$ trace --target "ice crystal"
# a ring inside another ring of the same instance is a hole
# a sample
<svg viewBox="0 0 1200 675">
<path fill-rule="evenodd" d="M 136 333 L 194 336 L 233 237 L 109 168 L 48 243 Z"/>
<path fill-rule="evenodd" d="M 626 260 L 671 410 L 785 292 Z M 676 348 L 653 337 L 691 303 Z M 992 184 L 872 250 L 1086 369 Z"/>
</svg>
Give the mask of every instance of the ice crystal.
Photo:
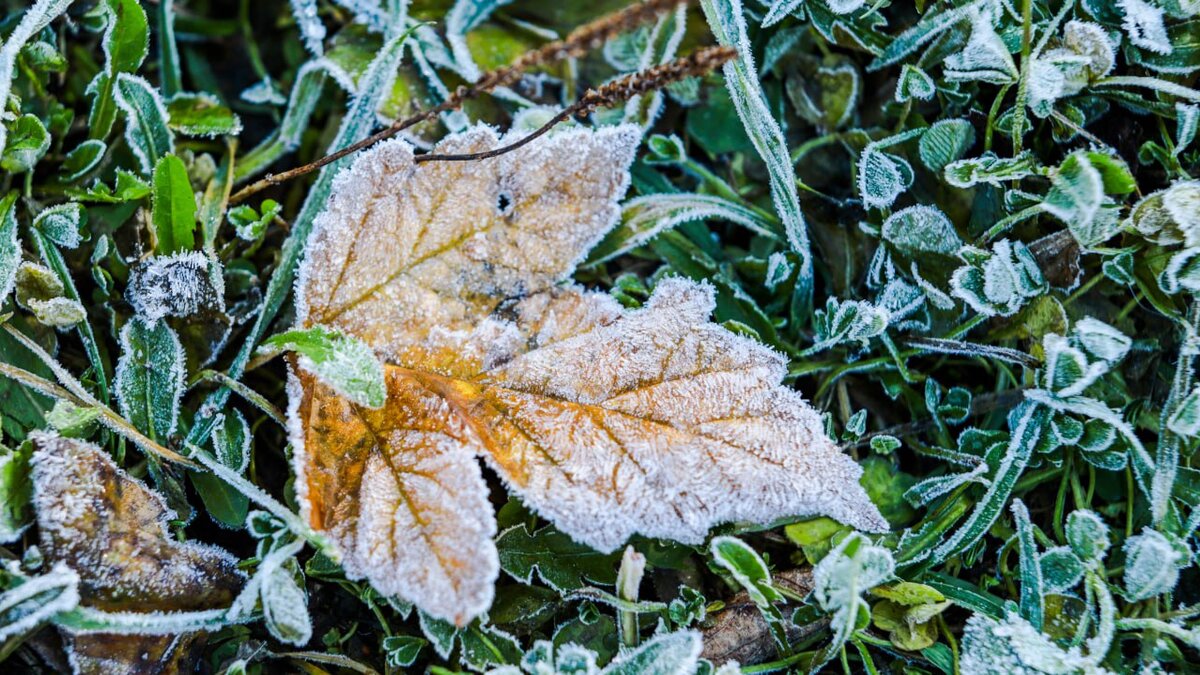
<svg viewBox="0 0 1200 675">
<path fill-rule="evenodd" d="M 987 316 L 1009 316 L 1016 313 L 1028 300 L 1045 292 L 1049 288 L 1036 261 L 1024 243 L 1001 240 L 993 245 L 991 253 L 971 248 L 960 254 L 968 264 L 956 270 L 951 279 L 952 294 L 962 299 L 975 310 Z"/>
<path fill-rule="evenodd" d="M 36 448 L 32 461 L 32 476 L 41 550 L 50 562 L 64 564 L 79 575 L 80 602 L 82 606 L 113 612 L 138 612 L 149 618 L 166 619 L 172 611 L 211 609 L 227 606 L 243 581 L 236 559 L 217 547 L 191 542 L 179 543 L 167 532 L 166 521 L 174 516 L 160 496 L 118 468 L 105 452 L 91 444 L 44 433 L 31 435 Z M 64 634 L 75 670 L 90 672 L 126 672 L 149 657 L 156 660 L 169 656 L 187 672 L 199 635 L 120 635 L 88 633 L 75 634 Z"/>
<path fill-rule="evenodd" d="M 888 527 L 857 482 L 861 470 L 825 436 L 819 417 L 796 392 L 777 385 L 787 372 L 783 356 L 709 322 L 715 295 L 710 287 L 679 279 L 663 279 L 643 309 L 626 311 L 608 296 L 559 285 L 585 252 L 612 226 L 639 134 L 635 126 L 593 130 L 572 128 L 486 162 L 415 164 L 408 145 L 389 141 L 363 156 L 340 179 L 311 239 L 298 288 L 300 326 L 329 325 L 361 339 L 386 360 L 387 404 L 375 411 L 342 398 L 304 371 L 293 372 L 289 411 L 303 515 L 335 539 L 350 577 L 365 577 L 384 594 L 400 594 L 434 617 L 463 622 L 488 608 L 499 567 L 493 538 L 496 526 L 476 456 L 482 455 L 514 492 L 568 535 L 601 551 L 613 551 L 634 533 L 699 544 L 711 526 L 728 520 L 764 522 L 780 516 L 826 514 L 867 530 Z M 445 139 L 434 152 L 479 152 L 505 142 L 485 127 Z"/>
</svg>

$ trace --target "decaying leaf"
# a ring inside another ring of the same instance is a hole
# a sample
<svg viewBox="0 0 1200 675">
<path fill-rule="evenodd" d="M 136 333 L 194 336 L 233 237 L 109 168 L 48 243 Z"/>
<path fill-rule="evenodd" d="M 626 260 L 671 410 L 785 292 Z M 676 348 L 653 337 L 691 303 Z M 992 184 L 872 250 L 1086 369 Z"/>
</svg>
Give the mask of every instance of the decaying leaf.
<svg viewBox="0 0 1200 675">
<path fill-rule="evenodd" d="M 104 451 L 91 444 L 45 433 L 31 435 L 35 445 L 32 473 L 41 549 L 48 562 L 65 564 L 79 575 L 80 606 L 111 612 L 162 613 L 228 607 L 244 580 L 234 558 L 220 548 L 193 542 L 178 543 L 164 527 L 171 514 L 161 497 L 117 467 Z M 64 629 L 64 638 L 75 673 L 191 673 L 197 648 L 203 643 L 203 634 L 159 635 L 68 634 Z"/>
<path fill-rule="evenodd" d="M 489 608 L 499 567 L 493 538 L 496 529 L 477 455 L 535 510 L 577 541 L 610 552 L 635 533 L 698 545 L 712 525 L 732 521 L 766 522 L 782 516 L 825 514 L 866 530 L 885 530 L 887 525 L 857 482 L 861 470 L 826 437 L 818 415 L 796 391 L 778 385 L 786 371 L 786 359 L 765 346 L 708 322 L 714 303 L 712 287 L 679 279 L 663 279 L 644 308 L 628 312 L 608 296 L 561 284 L 592 245 L 614 224 L 639 136 L 636 127 L 566 130 L 485 161 L 417 163 L 408 144 L 391 140 L 364 154 L 342 175 L 310 241 L 299 287 L 298 327 L 330 326 L 363 340 L 385 360 L 387 403 L 373 410 L 344 399 L 303 368 L 293 368 L 290 413 L 298 489 L 305 516 L 339 546 L 347 575 L 367 579 L 383 594 L 400 594 L 431 615 L 463 623 Z M 485 127 L 477 127 L 439 143 L 436 153 L 484 152 L 507 142 Z"/>
</svg>

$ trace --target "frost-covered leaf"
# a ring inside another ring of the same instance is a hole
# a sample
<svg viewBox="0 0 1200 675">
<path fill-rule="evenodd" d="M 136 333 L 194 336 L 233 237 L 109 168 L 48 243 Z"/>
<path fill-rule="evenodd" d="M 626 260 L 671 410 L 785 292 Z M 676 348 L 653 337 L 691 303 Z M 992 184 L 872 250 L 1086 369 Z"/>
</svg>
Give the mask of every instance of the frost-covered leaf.
<svg viewBox="0 0 1200 675">
<path fill-rule="evenodd" d="M 891 317 L 887 310 L 877 307 L 866 301 L 847 300 L 843 301 L 832 297 L 827 300 L 826 308 L 815 310 L 813 318 L 813 326 L 815 345 L 806 351 L 810 353 L 831 347 L 844 342 L 855 342 L 863 346 L 872 338 L 882 334 L 888 326 Z"/>
<path fill-rule="evenodd" d="M 0 203 L 0 304 L 4 303 L 15 287 L 17 274 L 21 262 L 22 254 L 20 242 L 18 235 L 18 224 L 15 212 L 15 205 L 20 193 L 14 190 L 8 193 Z"/>
<path fill-rule="evenodd" d="M 1195 138 L 1200 124 L 1200 105 L 1175 103 L 1177 127 L 1175 147 L 1172 151 L 1173 156 L 1178 156 L 1183 152 L 1188 149 Z"/>
<path fill-rule="evenodd" d="M 741 0 L 702 0 L 701 5 L 709 25 L 720 44 L 735 47 L 740 57 L 726 62 L 723 67 L 727 88 L 745 130 L 757 152 L 767 166 L 773 204 L 782 222 L 788 242 L 800 259 L 798 290 L 803 304 L 812 288 L 812 263 L 807 225 L 800 207 L 795 172 L 783 131 L 770 110 L 756 73 Z"/>
<path fill-rule="evenodd" d="M 1130 40 L 1134 45 L 1158 54 L 1169 54 L 1173 49 L 1165 27 L 1163 9 L 1145 0 L 1116 0 L 1124 15 L 1123 27 Z"/>
<path fill-rule="evenodd" d="M 240 118 L 230 109 L 211 96 L 204 94 L 175 94 L 166 104 L 170 128 L 186 136 L 209 137 L 240 134 L 242 128 Z"/>
<path fill-rule="evenodd" d="M 944 167 L 943 176 L 947 183 L 957 188 L 968 188 L 983 183 L 998 187 L 1006 182 L 1018 180 L 1037 173 L 1037 159 L 1032 153 L 1025 152 L 1015 157 L 999 157 L 991 153 L 986 153 L 979 157 L 959 160 L 951 162 Z"/>
<path fill-rule="evenodd" d="M 88 93 L 93 99 L 88 118 L 89 136 L 104 145 L 101 139 L 107 136 L 116 118 L 118 108 L 115 96 L 116 76 L 120 73 L 133 73 L 138 70 L 148 51 L 149 29 L 146 13 L 137 0 L 105 0 L 101 5 L 105 20 L 104 33 L 101 42 L 105 57 L 104 68 L 88 85 Z"/>
<path fill-rule="evenodd" d="M 307 250 L 297 310 L 300 329 L 325 324 L 362 340 L 384 359 L 387 403 L 374 411 L 341 397 L 302 369 L 293 372 L 290 414 L 297 459 L 297 491 L 309 522 L 336 542 L 350 578 L 367 578 L 384 595 L 400 594 L 428 613 L 462 623 L 488 609 L 499 564 L 492 537 L 496 526 L 475 455 L 482 455 L 524 501 L 572 538 L 603 551 L 613 551 L 635 532 L 699 544 L 714 523 L 824 513 L 869 530 L 887 527 L 856 481 L 861 470 L 825 436 L 816 413 L 794 392 L 778 386 L 786 362 L 767 348 L 707 322 L 714 304 L 712 288 L 679 279 L 663 279 L 642 310 L 625 311 L 610 297 L 559 284 L 586 250 L 612 225 L 639 133 L 624 127 L 566 130 L 484 163 L 415 163 L 408 145 L 390 141 L 365 154 L 340 178 Z M 482 126 L 441 142 L 437 152 L 478 152 L 504 143 Z"/>
<path fill-rule="evenodd" d="M 902 103 L 912 100 L 919 100 L 924 101 L 932 99 L 936 91 L 936 84 L 930 75 L 920 68 L 909 64 L 905 64 L 898 79 L 894 97 L 896 101 Z"/>
<path fill-rule="evenodd" d="M 924 13 L 919 21 L 894 38 L 869 66 L 869 70 L 875 71 L 897 63 L 957 24 L 983 9 L 993 4 L 994 0 L 975 0 L 967 4 L 940 11 Z"/>
<path fill-rule="evenodd" d="M 881 230 L 881 237 L 902 253 L 918 259 L 922 254 L 930 253 L 948 256 L 956 254 L 962 243 L 953 225 L 943 212 L 933 206 L 917 205 L 895 212 L 884 221 Z"/>
<path fill-rule="evenodd" d="M 61 562 L 57 562 L 47 574 L 20 580 L 19 585 L 0 593 L 0 640 L 5 640 L 31 630 L 61 612 L 73 609 L 79 604 L 79 575 Z"/>
<path fill-rule="evenodd" d="M 295 581 L 292 571 L 284 564 L 273 565 L 267 572 L 260 571 L 263 575 L 261 582 L 260 594 L 265 624 L 275 638 L 285 643 L 300 646 L 307 644 L 312 636 L 312 625 L 307 606 L 307 592 Z"/>
<path fill-rule="evenodd" d="M 1093 163 L 1087 152 L 1080 151 L 1069 156 L 1052 175 L 1050 189 L 1042 203 L 1042 208 L 1065 224 L 1079 243 L 1086 248 L 1097 246 L 1112 237 L 1119 230 L 1118 213 L 1105 193 L 1105 177 Z"/>
<path fill-rule="evenodd" d="M 965 119 L 949 119 L 936 121 L 921 137 L 919 143 L 919 155 L 926 167 L 935 172 L 940 172 L 949 164 L 960 159 L 974 143 L 975 138 L 974 127 Z"/>
<path fill-rule="evenodd" d="M 33 226 L 40 231 L 49 239 L 59 245 L 69 249 L 75 249 L 82 240 L 80 229 L 86 221 L 86 210 L 78 203 L 71 202 L 50 207 L 43 210 L 34 219 Z"/>
<path fill-rule="evenodd" d="M 786 80 L 786 91 L 798 114 L 810 122 L 830 130 L 844 127 L 852 121 L 861 95 L 862 83 L 858 68 L 852 63 L 845 62 L 834 65 L 820 67 L 810 76 L 793 76 Z"/>
<path fill-rule="evenodd" d="M 1194 388 L 1179 404 L 1168 420 L 1168 429 L 1186 438 L 1192 438 L 1200 434 L 1200 388 Z"/>
<path fill-rule="evenodd" d="M 122 169 L 117 169 L 113 188 L 98 179 L 94 181 L 90 187 L 85 189 L 75 188 L 67 188 L 67 195 L 82 202 L 96 202 L 112 204 L 139 200 L 152 193 L 149 185 L 135 175 Z"/>
<path fill-rule="evenodd" d="M 601 671 L 604 675 L 690 675 L 696 671 L 702 646 L 701 635 L 694 631 L 679 631 L 674 633 L 661 634 L 647 641 L 634 650 L 617 658 Z"/>
<path fill-rule="evenodd" d="M 241 412 L 235 409 L 221 418 L 213 434 L 212 439 L 216 458 L 224 465 L 239 473 L 243 473 L 246 469 L 250 459 L 251 432 L 248 424 Z"/>
<path fill-rule="evenodd" d="M 969 254 L 960 254 L 968 263 L 955 271 L 951 278 L 951 294 L 962 299 L 975 310 L 987 316 L 1012 316 L 1029 300 L 1045 292 L 1048 286 L 1034 256 L 1024 244 L 1005 239 L 995 243 L 990 252 L 971 249 Z"/>
<path fill-rule="evenodd" d="M 1123 579 L 1126 594 L 1131 601 L 1138 601 L 1168 592 L 1175 588 L 1179 577 L 1178 563 L 1181 557 L 1179 552 L 1163 534 L 1146 527 L 1142 532 L 1126 540 L 1124 548 L 1126 559 Z"/>
<path fill-rule="evenodd" d="M 1014 612 L 997 621 L 979 613 L 973 614 L 966 624 L 961 653 L 961 672 L 977 675 L 1009 675 L 1013 673 L 1087 673 L 1091 675 L 1113 675 L 1111 671 L 1095 665 L 1104 654 L 1084 654 L 1079 645 L 1064 650 L 1050 638 Z"/>
<path fill-rule="evenodd" d="M 1048 334 L 1043 341 L 1045 356 L 1045 365 L 1042 372 L 1043 378 L 1043 387 L 1061 397 L 1066 397 L 1080 394 L 1108 371 L 1109 365 L 1103 361 L 1091 362 L 1082 350 L 1073 344 L 1071 340 L 1055 334 Z"/>
<path fill-rule="evenodd" d="M 142 174 L 151 175 L 157 161 L 174 150 L 174 137 L 168 126 L 168 115 L 166 107 L 159 93 L 142 77 L 121 72 L 116 76 L 115 99 L 118 108 L 125 114 L 125 139 L 138 161 Z"/>
<path fill-rule="evenodd" d="M 1060 594 L 1072 588 L 1082 579 L 1084 572 L 1084 563 L 1070 548 L 1065 546 L 1052 548 L 1041 554 L 1038 559 L 1041 575 L 1044 581 L 1046 592 Z"/>
<path fill-rule="evenodd" d="M 117 467 L 105 452 L 91 444 L 39 432 L 31 437 L 36 447 L 33 459 L 34 498 L 42 553 L 50 563 L 61 563 L 79 575 L 80 607 L 127 614 L 129 619 L 149 619 L 146 635 L 63 630 L 73 668 L 79 673 L 132 672 L 147 661 L 176 672 L 190 672 L 204 633 L 169 634 L 172 612 L 218 609 L 228 606 L 244 579 L 233 556 L 216 547 L 193 542 L 179 543 L 167 532 L 166 521 L 173 516 L 161 497 Z"/>
<path fill-rule="evenodd" d="M 219 264 L 200 251 L 187 251 L 164 256 L 156 256 L 135 267 L 126 291 L 126 298 L 140 316 L 150 323 L 166 317 L 187 317 L 205 311 L 219 311 L 224 309 L 224 281 Z"/>
<path fill-rule="evenodd" d="M 65 13 L 72 0 L 38 0 L 20 14 L 21 18 L 8 34 L 0 48 L 0 101 L 6 113 L 19 54 L 30 40 L 60 15 Z M 0 155 L 8 156 L 8 127 L 0 120 Z M 10 15 L 9 20 L 13 19 L 16 15 Z"/>
<path fill-rule="evenodd" d="M 252 206 L 240 205 L 231 209 L 226 213 L 229 221 L 235 228 L 238 237 L 246 241 L 257 241 L 263 234 L 268 226 L 280 213 L 283 206 L 273 200 L 268 199 L 263 201 L 258 212 Z"/>
<path fill-rule="evenodd" d="M 1190 248 L 1200 246 L 1200 180 L 1177 180 L 1165 189 L 1150 194 L 1138 201 L 1132 210 L 1127 222 L 1143 236 L 1155 243 L 1167 246 L 1181 244 Z"/>
<path fill-rule="evenodd" d="M 323 384 L 358 405 L 374 409 L 382 407 L 386 400 L 386 387 L 383 366 L 376 355 L 366 343 L 339 330 L 319 325 L 303 330 L 292 330 L 274 336 L 263 343 L 264 348 L 271 351 L 293 351 L 299 356 L 297 362 L 298 366 L 315 377 Z"/>
<path fill-rule="evenodd" d="M 122 347 L 114 378 L 114 386 L 123 416 L 144 434 L 156 441 L 165 442 L 175 431 L 179 410 L 179 401 L 184 389 L 185 370 L 183 349 L 175 332 L 163 321 L 150 323 L 140 318 L 132 318 L 121 331 Z"/>
<path fill-rule="evenodd" d="M 770 627 L 779 649 L 786 650 L 789 645 L 783 623 L 783 615 L 777 604 L 786 598 L 772 585 L 771 576 L 766 563 L 754 549 L 738 538 L 730 536 L 717 536 L 711 541 L 709 548 L 715 562 L 727 571 L 748 595 Z"/>
<path fill-rule="evenodd" d="M 860 196 L 866 205 L 873 208 L 883 208 L 890 207 L 899 195 L 903 193 L 911 184 L 913 177 L 913 170 L 906 160 L 895 155 L 884 152 L 873 142 L 865 148 L 859 158 L 858 169 L 858 187 Z"/>
<path fill-rule="evenodd" d="M 945 61 L 947 81 L 979 81 L 1000 85 L 1013 83 L 1017 80 L 1018 70 L 1008 48 L 993 27 L 1001 11 L 998 4 L 985 3 L 968 9 L 967 16 L 971 26 L 969 39 L 960 51 L 947 57 Z"/>
<path fill-rule="evenodd" d="M 36 115 L 26 114 L 19 117 L 7 124 L 0 124 L 0 126 L 7 126 L 7 142 L 0 157 L 0 169 L 13 174 L 31 171 L 50 147 L 51 137 L 41 121 Z M 0 132 L 0 138 L 5 138 L 4 134 Z"/>
<path fill-rule="evenodd" d="M 1075 323 L 1074 333 L 1081 346 L 1089 355 L 1111 365 L 1121 361 L 1132 347 L 1133 340 L 1129 337 L 1110 325 L 1091 317 L 1086 317 Z"/>
</svg>

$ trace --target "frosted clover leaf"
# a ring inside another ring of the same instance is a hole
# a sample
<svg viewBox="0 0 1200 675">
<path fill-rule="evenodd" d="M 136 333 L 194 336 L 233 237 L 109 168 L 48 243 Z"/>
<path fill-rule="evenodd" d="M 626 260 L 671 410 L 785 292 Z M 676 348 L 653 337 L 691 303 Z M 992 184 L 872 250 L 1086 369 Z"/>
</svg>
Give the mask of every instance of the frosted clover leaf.
<svg viewBox="0 0 1200 675">
<path fill-rule="evenodd" d="M 1183 180 L 1172 183 L 1169 187 L 1146 196 L 1134 206 L 1126 223 L 1144 237 L 1157 244 L 1169 246 L 1182 244 L 1188 248 L 1200 246 L 1200 180 Z"/>
<path fill-rule="evenodd" d="M 962 299 L 972 308 L 986 316 L 1009 316 L 1016 313 L 1029 300 L 1045 292 L 1048 286 L 1035 259 L 1023 243 L 1003 240 L 993 245 L 992 251 L 987 252 L 967 246 L 959 255 L 968 263 L 955 271 L 951 279 L 952 294 Z"/>
<path fill-rule="evenodd" d="M 1169 54 L 1173 49 L 1164 24 L 1164 10 L 1144 0 L 1118 0 L 1117 4 L 1124 14 L 1123 27 L 1131 42 L 1138 47 L 1160 54 Z"/>
<path fill-rule="evenodd" d="M 1124 584 L 1127 596 L 1133 601 L 1141 600 L 1169 592 L 1175 588 L 1179 578 L 1179 568 L 1181 561 L 1185 567 L 1188 563 L 1186 558 L 1166 536 L 1152 529 L 1146 528 L 1141 533 L 1126 540 L 1124 548 L 1126 559 L 1124 574 Z"/>
<path fill-rule="evenodd" d="M 948 57 L 945 62 L 947 81 L 979 81 L 1001 85 L 1014 83 L 1019 75 L 1014 61 L 1006 46 L 994 29 L 995 17 L 999 9 L 988 4 L 972 7 L 968 14 L 971 27 L 970 38 L 961 51 Z"/>
<path fill-rule="evenodd" d="M 486 162 L 417 163 L 405 142 L 387 141 L 359 158 L 340 178 L 309 242 L 298 291 L 298 330 L 325 325 L 361 340 L 383 359 L 387 402 L 376 411 L 345 399 L 304 368 L 292 370 L 289 413 L 301 514 L 336 545 L 349 578 L 365 578 L 384 595 L 401 595 L 431 616 L 463 624 L 489 607 L 499 566 L 494 539 L 496 525 L 477 455 L 538 513 L 576 540 L 602 551 L 613 551 L 635 532 L 699 545 L 713 524 L 737 520 L 767 522 L 784 515 L 825 514 L 866 530 L 885 530 L 887 524 L 857 483 L 861 470 L 826 437 L 817 413 L 795 392 L 777 385 L 787 371 L 784 357 L 707 321 L 715 303 L 712 287 L 680 279 L 663 279 L 642 309 L 627 312 L 610 297 L 562 283 L 583 255 L 615 222 L 640 133 L 636 127 L 620 127 L 564 130 Z M 440 142 L 437 153 L 477 152 L 506 142 L 487 127 L 478 127 Z"/>
<path fill-rule="evenodd" d="M 1092 656 L 1084 653 L 1078 645 L 1065 650 L 1016 613 L 1007 614 L 1004 619 L 998 621 L 977 613 L 968 620 L 964 633 L 961 666 L 962 672 L 974 675 L 1010 675 L 1014 673 L 1050 673 L 1094 675 L 1117 675 L 1096 663 L 1103 654 Z"/>
<path fill-rule="evenodd" d="M 808 354 L 823 350 L 845 342 L 854 342 L 864 346 L 870 339 L 883 333 L 889 324 L 889 312 L 885 309 L 877 307 L 866 301 L 842 301 L 835 298 L 828 298 L 825 310 L 817 309 L 813 318 L 815 344 L 804 352 Z"/>
<path fill-rule="evenodd" d="M 1071 21 L 1066 24 L 1059 45 L 1037 56 L 1033 64 L 1029 82 L 1028 102 L 1033 112 L 1040 117 L 1046 117 L 1052 112 L 1054 103 L 1059 99 L 1077 94 L 1084 90 L 1087 86 L 1111 72 L 1115 64 L 1114 47 L 1101 26 L 1089 22 Z"/>
</svg>

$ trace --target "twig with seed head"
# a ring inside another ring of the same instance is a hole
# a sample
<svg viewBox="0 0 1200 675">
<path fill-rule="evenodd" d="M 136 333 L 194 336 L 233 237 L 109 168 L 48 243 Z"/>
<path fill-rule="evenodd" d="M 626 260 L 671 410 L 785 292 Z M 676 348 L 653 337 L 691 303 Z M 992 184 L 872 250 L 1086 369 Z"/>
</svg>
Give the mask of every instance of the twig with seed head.
<svg viewBox="0 0 1200 675">
<path fill-rule="evenodd" d="M 270 174 L 238 191 L 229 198 L 228 203 L 234 205 L 267 188 L 309 173 L 423 122 L 433 119 L 442 113 L 457 109 L 467 100 L 501 87 L 514 84 L 526 70 L 570 58 L 578 57 L 601 46 L 607 41 L 689 1 L 687 0 L 647 0 L 584 25 L 571 32 L 565 39 L 554 41 L 519 56 L 509 65 L 487 72 L 473 84 L 461 86 L 443 102 L 402 120 L 397 120 L 386 128 L 362 140 L 312 162 L 277 174 Z"/>
<path fill-rule="evenodd" d="M 483 152 L 456 154 L 430 154 L 420 155 L 415 158 L 415 162 L 450 161 L 473 161 L 489 159 L 515 150 L 533 141 L 570 117 L 586 115 L 601 107 L 611 107 L 636 96 L 660 89 L 668 85 L 690 77 L 704 75 L 737 56 L 736 50 L 726 46 L 706 47 L 687 56 L 647 70 L 628 75 L 586 92 L 578 101 L 558 113 L 541 127 L 511 144 Z"/>
</svg>

